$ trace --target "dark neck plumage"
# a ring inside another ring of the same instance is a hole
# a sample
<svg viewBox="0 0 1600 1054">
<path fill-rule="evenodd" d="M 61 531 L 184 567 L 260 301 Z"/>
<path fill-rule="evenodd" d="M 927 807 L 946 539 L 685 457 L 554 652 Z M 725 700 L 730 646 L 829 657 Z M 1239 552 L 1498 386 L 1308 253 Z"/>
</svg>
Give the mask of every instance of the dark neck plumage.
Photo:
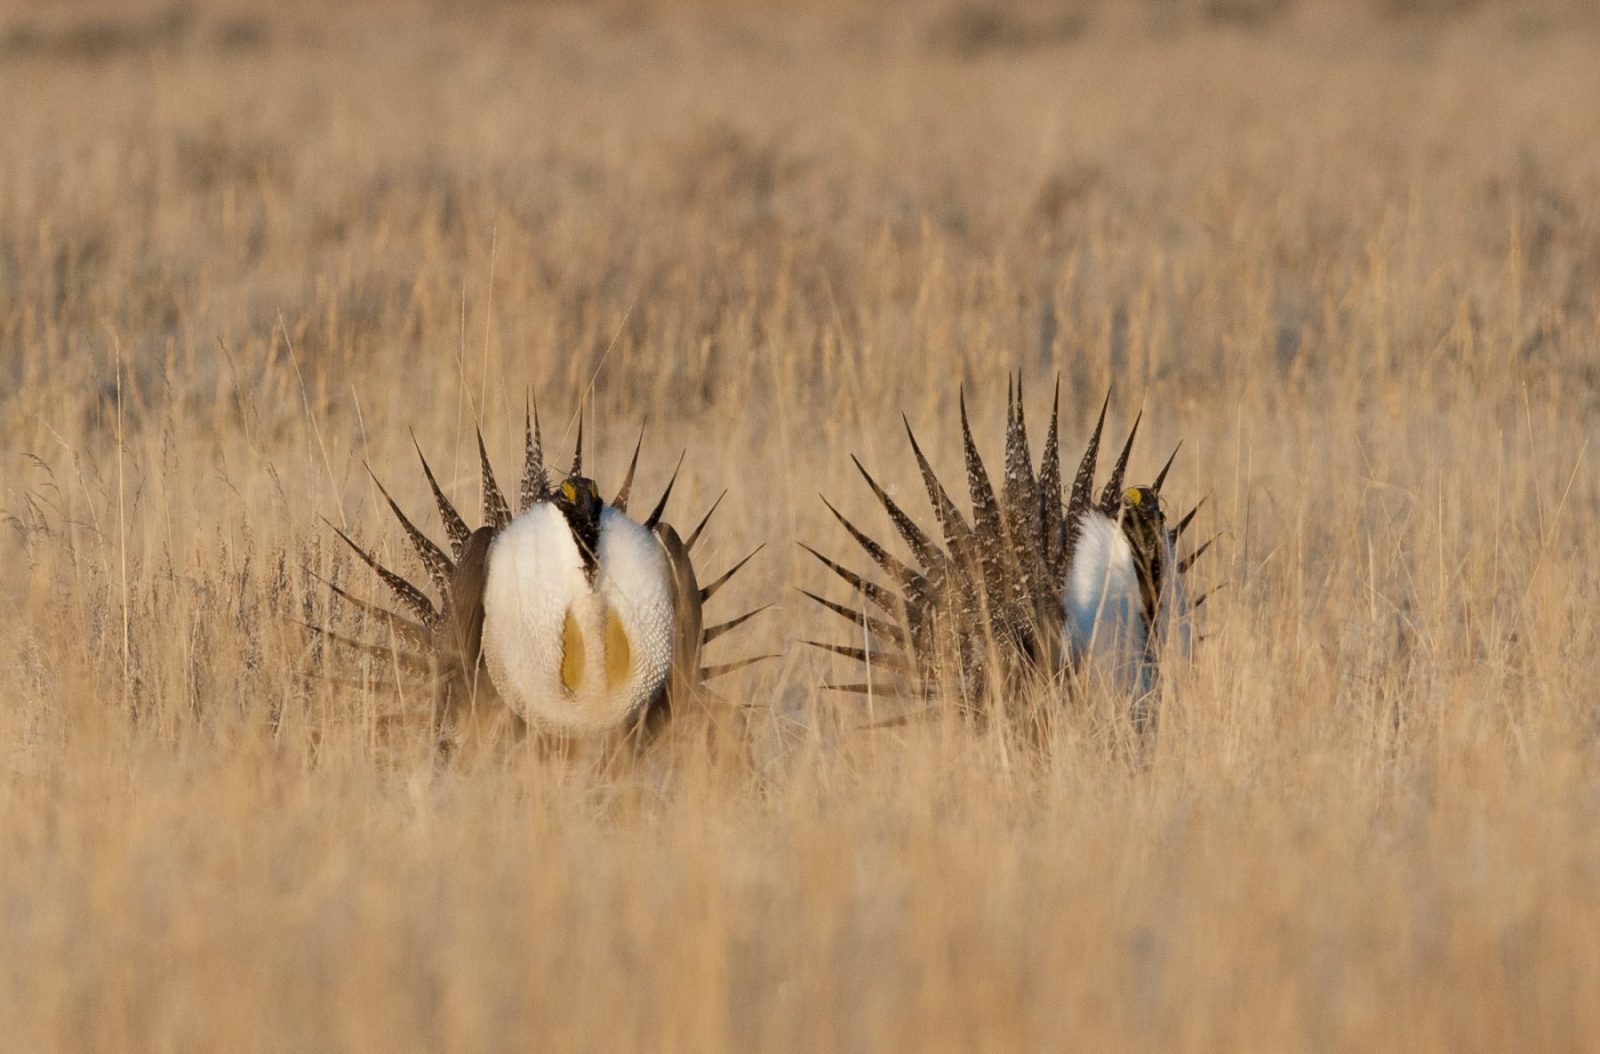
<svg viewBox="0 0 1600 1054">
<path fill-rule="evenodd" d="M 1131 550 L 1141 593 L 1141 604 L 1147 628 L 1154 625 L 1161 594 L 1165 568 L 1163 538 L 1166 524 L 1158 509 L 1144 510 L 1125 509 L 1122 518 L 1122 528 Z"/>
<path fill-rule="evenodd" d="M 603 505 L 595 491 L 580 491 L 576 501 L 563 500 L 555 502 L 565 518 L 577 544 L 587 580 L 592 586 L 597 573 L 597 555 Z"/>
</svg>

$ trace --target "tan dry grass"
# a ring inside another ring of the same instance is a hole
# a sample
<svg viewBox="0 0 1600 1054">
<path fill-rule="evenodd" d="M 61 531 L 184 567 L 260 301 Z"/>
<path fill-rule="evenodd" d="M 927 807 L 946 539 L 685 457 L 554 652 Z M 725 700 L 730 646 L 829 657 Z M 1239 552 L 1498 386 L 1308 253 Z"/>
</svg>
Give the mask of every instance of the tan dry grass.
<svg viewBox="0 0 1600 1054">
<path fill-rule="evenodd" d="M 1581 5 L 1262 3 L 891 8 L 640 4 L 156 9 L 12 5 L 0 26 L 0 447 L 7 526 L 0 542 L 0 1034 L 11 1049 L 819 1049 L 1585 1049 L 1600 1045 L 1600 788 L 1596 714 L 1600 373 L 1600 25 Z M 434 772 L 422 738 L 380 734 L 392 697 L 305 688 L 306 643 L 282 617 L 323 603 L 299 567 L 338 565 L 322 515 L 399 550 L 359 464 L 368 458 L 412 510 L 427 508 L 408 428 L 469 500 L 474 406 L 507 469 L 525 387 L 558 419 L 592 380 L 603 463 L 617 467 L 643 414 L 662 444 L 646 483 L 690 446 L 678 508 L 698 510 L 729 485 L 711 563 L 772 542 L 736 599 L 781 599 L 752 646 L 831 631 L 789 588 L 822 581 L 790 544 L 798 536 L 844 550 L 812 491 L 872 517 L 848 451 L 911 494 L 915 477 L 893 412 L 904 409 L 954 470 L 953 388 L 963 380 L 993 441 L 1004 369 L 1026 369 L 1036 398 L 1060 370 L 1073 443 L 1108 382 L 1120 422 L 1147 407 L 1144 472 L 1181 436 L 1180 495 L 1209 492 L 1225 542 L 1205 574 L 1230 584 L 1207 609 L 1207 641 L 1169 689 L 1156 742 L 1138 752 L 1109 699 L 1075 707 L 1042 757 L 1004 735 L 937 726 L 859 735 L 818 686 L 826 664 L 801 652 L 728 690 L 758 707 L 747 737 L 682 734 L 637 771 L 600 773 L 519 755 L 473 769 Z"/>
</svg>

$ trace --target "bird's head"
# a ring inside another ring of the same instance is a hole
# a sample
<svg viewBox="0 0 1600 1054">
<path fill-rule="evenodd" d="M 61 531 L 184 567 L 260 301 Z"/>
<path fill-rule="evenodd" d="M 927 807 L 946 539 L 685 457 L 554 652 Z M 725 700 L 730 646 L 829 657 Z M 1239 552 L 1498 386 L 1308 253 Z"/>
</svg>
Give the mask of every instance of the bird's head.
<svg viewBox="0 0 1600 1054">
<path fill-rule="evenodd" d="M 568 518 L 597 519 L 604 503 L 596 483 L 587 477 L 573 475 L 563 480 L 556 489 L 553 500 Z"/>
<path fill-rule="evenodd" d="M 1131 550 L 1139 582 L 1142 603 L 1147 624 L 1155 619 L 1166 567 L 1167 542 L 1165 517 L 1158 490 L 1148 486 L 1135 486 L 1123 491 L 1120 517 L 1123 531 Z"/>
<path fill-rule="evenodd" d="M 1159 493 L 1149 486 L 1135 486 L 1123 491 L 1121 516 L 1125 531 L 1135 552 L 1146 553 L 1157 551 L 1162 547 L 1165 524 L 1165 517 Z"/>
<path fill-rule="evenodd" d="M 555 489 L 552 501 L 566 519 L 579 543 L 587 565 L 592 563 L 598 542 L 601 516 L 605 504 L 593 479 L 574 474 L 561 481 Z"/>
</svg>

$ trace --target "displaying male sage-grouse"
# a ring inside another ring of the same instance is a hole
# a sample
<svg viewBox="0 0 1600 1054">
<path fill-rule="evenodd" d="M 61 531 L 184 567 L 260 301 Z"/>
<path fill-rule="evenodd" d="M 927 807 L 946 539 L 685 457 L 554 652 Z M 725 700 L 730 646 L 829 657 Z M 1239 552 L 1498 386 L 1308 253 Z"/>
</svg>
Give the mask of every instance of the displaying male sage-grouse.
<svg viewBox="0 0 1600 1054">
<path fill-rule="evenodd" d="M 534 731 L 577 739 L 654 729 L 675 703 L 707 681 L 758 659 L 702 666 L 702 648 L 763 610 L 757 609 L 716 625 L 703 625 L 702 606 L 744 566 L 754 551 L 711 583 L 701 587 L 691 555 L 716 507 L 716 502 L 685 540 L 663 518 L 678 470 L 642 523 L 628 517 L 629 498 L 643 435 L 616 495 L 607 503 L 594 480 L 584 475 L 582 419 L 572 464 L 565 478 L 552 484 L 546 471 L 536 412 L 525 421 L 525 459 L 515 516 L 496 481 L 479 432 L 483 525 L 472 530 L 445 495 L 419 446 L 418 453 L 450 546 L 448 553 L 413 524 L 374 474 L 373 478 L 429 577 L 438 602 L 340 530 L 335 531 L 388 586 L 403 613 L 358 599 L 330 582 L 334 592 L 394 631 L 394 644 L 365 643 L 315 627 L 326 637 L 423 675 L 434 684 L 436 730 L 448 745 L 468 719 L 500 703 Z"/>
<path fill-rule="evenodd" d="M 907 564 L 822 500 L 881 573 L 881 578 L 857 573 L 809 546 L 804 548 L 857 591 L 856 607 L 806 592 L 811 599 L 854 624 L 852 643 L 808 643 L 862 664 L 865 678 L 829 686 L 839 690 L 897 696 L 954 698 L 965 711 L 981 711 L 989 699 L 1006 695 L 1033 677 L 1054 677 L 1065 672 L 1104 677 L 1141 699 L 1155 684 L 1158 660 L 1167 645 L 1188 652 L 1191 614 L 1205 598 L 1190 601 L 1182 579 L 1205 545 L 1180 560 L 1175 552 L 1199 505 L 1169 527 L 1160 494 L 1177 451 L 1148 486 L 1124 486 L 1127 464 L 1138 427 L 1137 418 L 1104 486 L 1095 494 L 1096 466 L 1106 414 L 1105 404 L 1065 496 L 1059 451 L 1059 385 L 1038 472 L 1032 466 L 1019 381 L 1008 393 L 1004 475 L 997 491 L 974 444 L 962 393 L 960 411 L 971 519 L 965 518 L 935 474 L 907 421 L 905 428 L 937 523 L 939 538 L 921 528 L 855 458 L 855 464 L 913 557 Z"/>
</svg>

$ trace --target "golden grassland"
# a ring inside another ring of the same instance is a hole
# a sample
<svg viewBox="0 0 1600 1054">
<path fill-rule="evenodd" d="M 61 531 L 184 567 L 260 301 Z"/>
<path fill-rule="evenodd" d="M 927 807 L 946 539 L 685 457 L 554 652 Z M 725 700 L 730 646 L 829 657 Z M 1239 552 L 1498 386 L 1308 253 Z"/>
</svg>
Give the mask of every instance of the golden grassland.
<svg viewBox="0 0 1600 1054">
<path fill-rule="evenodd" d="M 1600 570 L 1600 152 L 1600 21 L 1584 4 L 1175 2 L 982 6 L 707 4 L 5 6 L 0 26 L 0 1033 L 8 1049 L 1593 1049 L 1600 1044 Z M 365 586 L 322 517 L 404 559 L 363 461 L 432 529 L 412 431 L 461 502 L 475 503 L 474 421 L 509 477 L 530 389 L 561 458 L 585 399 L 603 483 L 616 480 L 641 418 L 651 419 L 640 488 L 652 492 L 689 449 L 674 508 L 684 524 L 730 487 L 705 561 L 714 574 L 761 540 L 768 550 L 716 602 L 722 615 L 768 599 L 779 606 L 712 655 L 783 649 L 783 660 L 720 683 L 728 708 L 690 716 L 641 763 L 597 768 L 514 752 L 473 765 L 436 765 L 424 732 L 390 725 L 423 700 L 310 679 L 318 651 L 292 621 L 328 609 L 307 568 Z M 1150 475 L 1180 438 L 1174 502 L 1209 493 L 1204 644 L 1165 680 L 1157 734 L 1135 743 L 1122 706 L 1100 692 L 1065 704 L 1043 750 L 1005 730 L 937 721 L 863 732 L 858 705 L 821 690 L 830 666 L 797 642 L 837 631 L 793 587 L 834 588 L 793 542 L 848 550 L 815 492 L 880 525 L 850 452 L 922 509 L 898 414 L 907 413 L 944 472 L 960 479 L 954 396 L 965 383 L 981 442 L 997 458 L 1005 371 L 1024 371 L 1036 444 L 1057 374 L 1070 456 L 1109 385 L 1116 434 L 1145 409 L 1134 475 Z"/>
</svg>

